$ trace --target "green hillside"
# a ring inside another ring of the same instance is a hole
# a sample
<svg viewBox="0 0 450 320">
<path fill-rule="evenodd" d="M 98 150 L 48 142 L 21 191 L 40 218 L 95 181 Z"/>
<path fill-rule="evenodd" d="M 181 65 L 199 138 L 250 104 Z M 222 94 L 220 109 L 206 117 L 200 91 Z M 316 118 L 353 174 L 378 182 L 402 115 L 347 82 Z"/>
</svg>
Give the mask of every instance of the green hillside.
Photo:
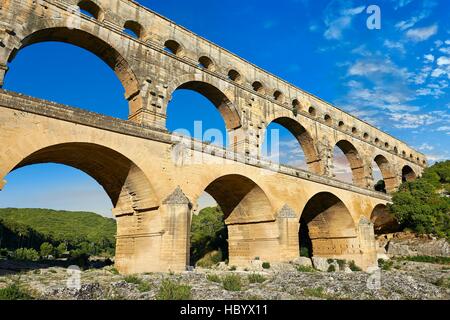
<svg viewBox="0 0 450 320">
<path fill-rule="evenodd" d="M 113 252 L 115 243 L 116 223 L 114 219 L 106 218 L 94 213 L 86 212 L 79 212 L 59 211 L 47 209 L 26 209 L 6 208 L 0 210 L 0 248 L 6 248 L 12 250 L 19 248 L 32 248 L 39 250 L 43 242 L 50 242 L 53 246 L 57 246 L 61 243 L 65 243 L 69 250 L 81 249 L 95 255 L 101 251 Z"/>
</svg>

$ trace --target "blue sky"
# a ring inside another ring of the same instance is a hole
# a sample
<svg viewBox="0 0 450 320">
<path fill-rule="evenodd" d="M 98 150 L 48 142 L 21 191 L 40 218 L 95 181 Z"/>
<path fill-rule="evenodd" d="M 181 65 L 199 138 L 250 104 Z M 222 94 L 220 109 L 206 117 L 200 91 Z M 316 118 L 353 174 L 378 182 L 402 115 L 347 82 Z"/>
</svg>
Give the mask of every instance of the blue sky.
<svg viewBox="0 0 450 320">
<path fill-rule="evenodd" d="M 340 0 L 330 1 L 296 0 L 274 1 L 205 1 L 156 0 L 139 2 L 206 38 L 298 86 L 373 124 L 425 153 L 431 162 L 450 158 L 450 30 L 447 1 L 427 0 L 389 0 L 373 2 Z M 54 43 L 34 44 L 21 51 L 10 65 L 4 88 L 126 119 L 127 115 L 127 104 L 123 97 L 123 88 L 113 72 L 99 59 L 86 51 L 69 45 Z M 8 183 L 0 195 L 0 207 L 47 207 L 59 209 L 88 210 L 108 215 L 111 205 L 105 193 L 90 177 L 73 169 L 58 165 L 38 165 L 18 170 L 7 176 Z M 169 107 L 168 114 L 168 129 L 184 128 L 192 130 L 194 120 L 202 120 L 203 129 L 214 128 L 225 129 L 220 115 L 206 99 L 191 92 L 177 91 Z M 280 162 L 303 167 L 303 154 L 286 130 L 280 130 Z M 381 30 L 369 30 L 365 24 L 369 15 L 365 10 L 371 4 L 377 4 L 381 11 Z M 337 175 L 343 179 L 348 178 L 343 155 L 338 156 Z M 57 198 L 49 196 L 55 192 L 61 195 Z"/>
</svg>

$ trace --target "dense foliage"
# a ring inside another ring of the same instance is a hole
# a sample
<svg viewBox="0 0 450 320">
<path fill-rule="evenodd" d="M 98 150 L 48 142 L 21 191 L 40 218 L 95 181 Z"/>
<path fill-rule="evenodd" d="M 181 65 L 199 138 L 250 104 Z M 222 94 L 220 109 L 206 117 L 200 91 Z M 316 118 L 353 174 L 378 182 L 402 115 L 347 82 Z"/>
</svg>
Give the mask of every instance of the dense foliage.
<svg viewBox="0 0 450 320">
<path fill-rule="evenodd" d="M 418 233 L 434 234 L 439 237 L 444 237 L 450 240 L 450 160 L 444 162 L 438 163 L 424 170 L 422 177 L 410 182 L 403 183 L 398 192 L 393 194 L 393 203 L 389 207 L 390 211 L 401 225 Z"/>
<path fill-rule="evenodd" d="M 94 213 L 81 212 L 58 211 L 46 209 L 20 209 L 9 208 L 0 210 L 0 248 L 5 248 L 13 252 L 12 257 L 21 260 L 36 260 L 36 256 L 43 258 L 63 256 L 68 250 L 73 258 L 85 255 L 103 255 L 110 256 L 114 255 L 116 224 L 115 220 L 103 217 Z"/>
<path fill-rule="evenodd" d="M 199 260 L 206 256 L 212 263 L 216 263 L 227 258 L 228 249 L 228 245 L 227 241 L 228 235 L 226 226 L 224 222 L 224 217 L 220 207 L 209 207 L 201 210 L 199 214 L 193 216 L 191 231 L 191 263 L 195 265 Z"/>
</svg>

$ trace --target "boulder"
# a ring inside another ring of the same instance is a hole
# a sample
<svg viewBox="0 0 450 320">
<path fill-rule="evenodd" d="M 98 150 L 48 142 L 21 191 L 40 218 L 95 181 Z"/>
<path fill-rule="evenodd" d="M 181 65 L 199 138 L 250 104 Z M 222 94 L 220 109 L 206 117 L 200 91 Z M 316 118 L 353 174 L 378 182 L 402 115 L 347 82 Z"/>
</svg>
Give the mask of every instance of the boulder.
<svg viewBox="0 0 450 320">
<path fill-rule="evenodd" d="M 395 239 L 390 240 L 387 249 L 387 254 L 390 256 L 415 256 L 419 255 L 428 256 L 439 256 L 450 257 L 450 247 L 449 242 L 444 239 L 437 240 L 421 237 L 411 239 Z"/>
<path fill-rule="evenodd" d="M 318 257 L 314 257 L 313 255 L 312 260 L 312 262 L 315 269 L 322 271 L 327 271 L 329 266 L 329 263 L 327 262 L 328 258 Z"/>
<path fill-rule="evenodd" d="M 296 259 L 292 261 L 293 264 L 297 266 L 313 267 L 312 266 L 312 262 L 310 258 L 304 257 L 297 257 Z"/>
</svg>

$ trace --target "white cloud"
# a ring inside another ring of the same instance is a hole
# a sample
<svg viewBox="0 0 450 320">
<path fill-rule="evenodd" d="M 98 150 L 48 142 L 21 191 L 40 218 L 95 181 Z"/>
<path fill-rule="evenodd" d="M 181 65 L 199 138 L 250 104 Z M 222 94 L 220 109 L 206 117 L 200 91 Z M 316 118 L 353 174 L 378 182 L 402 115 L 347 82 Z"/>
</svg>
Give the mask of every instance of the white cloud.
<svg viewBox="0 0 450 320">
<path fill-rule="evenodd" d="M 448 57 L 442 56 L 437 59 L 437 65 L 441 66 L 450 65 L 450 57 Z"/>
<path fill-rule="evenodd" d="M 449 131 L 450 133 L 450 126 L 442 126 L 438 128 L 437 127 L 437 131 Z"/>
<path fill-rule="evenodd" d="M 428 39 L 434 35 L 438 32 L 438 28 L 437 24 L 436 24 L 426 27 L 413 29 L 409 29 L 406 33 L 406 36 L 413 41 L 418 42 L 424 41 Z"/>
<path fill-rule="evenodd" d="M 394 9 L 396 10 L 405 6 L 412 2 L 414 0 L 392 0 L 390 1 L 394 3 Z"/>
<path fill-rule="evenodd" d="M 436 59 L 435 58 L 432 54 L 426 54 L 425 56 L 424 54 L 424 59 L 425 57 L 426 61 L 432 62 Z"/>
<path fill-rule="evenodd" d="M 392 49 L 396 49 L 397 50 L 401 53 L 403 54 L 406 52 L 404 46 L 405 45 L 401 42 L 396 42 L 388 40 L 385 40 L 383 44 L 386 48 Z"/>
<path fill-rule="evenodd" d="M 434 147 L 426 143 L 424 143 L 416 148 L 419 150 L 422 151 L 430 151 L 434 150 Z"/>
</svg>

